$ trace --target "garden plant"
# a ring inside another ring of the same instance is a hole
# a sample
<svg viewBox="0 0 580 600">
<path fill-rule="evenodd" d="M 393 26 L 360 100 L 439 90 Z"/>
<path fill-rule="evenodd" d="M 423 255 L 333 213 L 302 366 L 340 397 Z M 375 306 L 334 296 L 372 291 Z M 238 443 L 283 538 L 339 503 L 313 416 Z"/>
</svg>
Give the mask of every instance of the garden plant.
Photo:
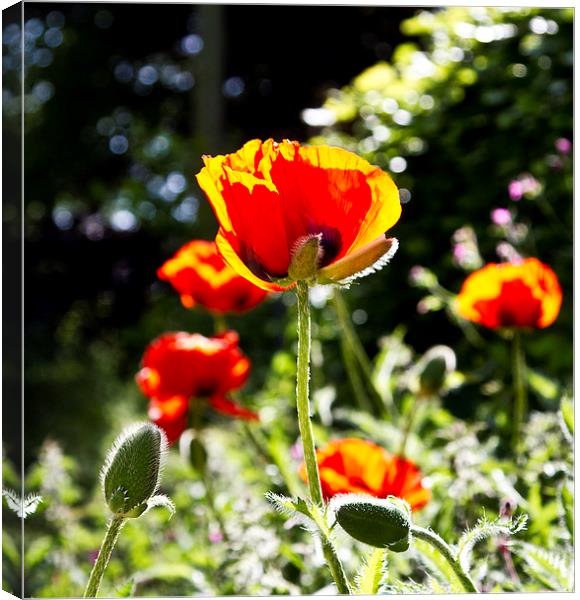
<svg viewBox="0 0 580 600">
<path fill-rule="evenodd" d="M 455 593 L 572 591 L 574 539 L 572 353 L 572 210 L 571 9 L 454 8 L 418 11 L 400 26 L 407 40 L 340 89 L 330 90 L 319 107 L 303 112 L 312 134 L 307 140 L 246 138 L 222 152 L 205 151 L 202 140 L 190 148 L 175 133 L 164 157 L 145 150 L 163 135 L 141 122 L 131 132 L 132 174 L 118 181 L 119 193 L 103 199 L 110 209 L 139 212 L 139 202 L 152 188 L 145 174 L 172 168 L 183 152 L 199 151 L 186 185 L 195 186 L 212 222 L 205 229 L 181 228 L 175 244 L 163 246 L 163 260 L 147 266 L 155 282 L 145 317 L 86 350 L 97 389 L 111 394 L 101 407 L 115 416 L 97 452 L 101 476 L 72 449 L 47 435 L 30 463 L 22 487 L 15 466 L 4 460 L 3 588 L 16 591 L 21 565 L 27 597 L 75 597 Z M 83 313 L 77 306 L 59 325 L 63 373 L 51 376 L 56 390 L 65 374 L 72 382 L 79 371 Z M 111 375 L 115 359 L 131 355 L 126 374 Z M 24 520 L 24 555 L 19 557 L 18 529 Z M 44 383 L 48 374 L 31 368 L 30 372 Z M 159 220 L 168 203 L 157 198 Z M 91 380 L 85 381 L 86 397 L 92 400 Z"/>
</svg>

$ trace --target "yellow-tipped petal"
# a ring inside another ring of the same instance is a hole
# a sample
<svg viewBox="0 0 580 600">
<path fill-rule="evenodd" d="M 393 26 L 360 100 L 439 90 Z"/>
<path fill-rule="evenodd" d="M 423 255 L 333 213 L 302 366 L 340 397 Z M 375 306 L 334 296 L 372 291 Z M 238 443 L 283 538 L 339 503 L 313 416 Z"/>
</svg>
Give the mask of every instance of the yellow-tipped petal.
<svg viewBox="0 0 580 600">
<path fill-rule="evenodd" d="M 256 276 L 246 265 L 240 258 L 226 238 L 221 227 L 215 240 L 220 253 L 225 261 L 240 275 L 262 289 L 269 291 L 284 291 L 290 289 L 293 285 L 284 287 L 269 281 L 264 280 Z"/>
</svg>

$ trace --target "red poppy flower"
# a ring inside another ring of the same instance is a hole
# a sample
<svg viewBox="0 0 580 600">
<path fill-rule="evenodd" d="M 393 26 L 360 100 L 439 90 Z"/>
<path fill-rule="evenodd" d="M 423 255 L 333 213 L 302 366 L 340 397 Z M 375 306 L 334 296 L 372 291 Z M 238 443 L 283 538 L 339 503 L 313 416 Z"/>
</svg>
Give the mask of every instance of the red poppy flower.
<svg viewBox="0 0 580 600">
<path fill-rule="evenodd" d="M 187 398 L 182 396 L 175 396 L 171 398 L 163 400 L 154 399 L 150 400 L 148 411 L 148 415 L 152 422 L 153 422 L 165 431 L 169 443 L 172 444 L 177 441 L 188 425 L 188 419 L 189 403 Z"/>
<path fill-rule="evenodd" d="M 402 498 L 408 502 L 413 510 L 420 510 L 430 499 L 431 495 L 429 490 L 423 487 L 420 472 L 413 462 L 404 458 L 392 455 L 374 443 L 362 439 L 346 438 L 332 441 L 316 452 L 323 494 L 327 500 L 338 494 L 357 493 L 366 494 L 380 498 L 385 498 L 390 495 Z M 299 471 L 303 480 L 308 481 L 304 463 Z"/>
<path fill-rule="evenodd" d="M 305 279 L 326 283 L 340 281 L 364 274 L 384 264 L 396 249 L 396 239 L 385 239 L 385 232 L 397 222 L 401 213 L 398 190 L 388 175 L 361 158 L 343 149 L 324 146 L 301 147 L 297 142 L 285 141 L 277 143 L 270 139 L 264 142 L 255 139 L 247 143 L 236 153 L 223 156 L 203 157 L 205 166 L 197 176 L 198 182 L 207 195 L 220 224 L 216 241 L 223 258 L 241 275 L 264 289 L 278 291 L 291 288 L 296 280 Z M 304 265 L 298 258 L 305 245 L 309 245 L 308 264 Z"/>
<path fill-rule="evenodd" d="M 151 399 L 149 414 L 154 421 L 164 428 L 170 438 L 177 439 L 187 424 L 188 401 L 193 398 L 208 398 L 211 406 L 218 412 L 246 419 L 259 419 L 257 414 L 238 405 L 226 397 L 228 392 L 238 389 L 245 383 L 250 371 L 250 360 L 239 350 L 237 333 L 230 331 L 209 339 L 199 334 L 190 334 L 182 332 L 164 334 L 152 342 L 146 350 L 142 360 L 142 367 L 136 377 L 136 381 L 145 395 Z"/>
<path fill-rule="evenodd" d="M 266 297 L 267 292 L 237 274 L 219 255 L 214 241 L 195 240 L 186 244 L 170 259 L 163 264 L 157 272 L 159 278 L 170 282 L 179 294 L 183 305 L 188 309 L 198 305 L 216 313 L 242 313 L 256 306 Z"/>
<path fill-rule="evenodd" d="M 519 327 L 544 328 L 553 323 L 558 316 L 562 300 L 562 291 L 555 273 L 546 265 L 535 258 L 529 258 L 517 263 L 491 263 L 473 273 L 466 279 L 458 296 L 458 311 L 465 318 L 493 329 L 504 327 Z"/>
</svg>

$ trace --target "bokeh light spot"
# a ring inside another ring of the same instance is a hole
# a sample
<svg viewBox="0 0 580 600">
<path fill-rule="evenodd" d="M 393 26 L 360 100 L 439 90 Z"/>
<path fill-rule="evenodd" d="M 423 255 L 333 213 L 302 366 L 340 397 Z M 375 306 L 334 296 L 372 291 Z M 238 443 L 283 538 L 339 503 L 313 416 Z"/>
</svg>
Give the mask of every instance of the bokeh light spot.
<svg viewBox="0 0 580 600">
<path fill-rule="evenodd" d="M 245 89 L 245 84 L 242 78 L 235 76 L 227 79 L 226 80 L 223 85 L 223 92 L 225 96 L 231 98 L 238 97 L 244 93 Z"/>
<path fill-rule="evenodd" d="M 195 55 L 199 53 L 203 49 L 204 45 L 203 39 L 199 35 L 195 34 L 191 34 L 181 39 L 181 49 L 184 54 L 191 55 Z"/>
<path fill-rule="evenodd" d="M 124 154 L 128 149 L 129 145 L 128 140 L 124 135 L 114 135 L 109 142 L 109 148 L 112 153 L 118 155 Z"/>
</svg>

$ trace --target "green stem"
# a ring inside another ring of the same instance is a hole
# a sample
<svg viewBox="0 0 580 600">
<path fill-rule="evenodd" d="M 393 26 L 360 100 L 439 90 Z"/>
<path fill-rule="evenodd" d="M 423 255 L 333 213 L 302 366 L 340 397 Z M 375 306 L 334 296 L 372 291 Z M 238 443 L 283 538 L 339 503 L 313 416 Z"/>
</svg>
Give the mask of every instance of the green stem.
<svg viewBox="0 0 580 600">
<path fill-rule="evenodd" d="M 190 462 L 199 475 L 202 483 L 205 489 L 205 495 L 208 507 L 217 523 L 224 541 L 228 543 L 229 539 L 222 516 L 216 506 L 211 477 L 208 477 L 207 466 L 207 454 L 201 438 L 201 434 L 202 424 L 201 420 L 205 402 L 200 399 L 194 399 L 190 406 L 190 411 L 193 434 L 192 444 L 196 441 L 199 443 L 192 447 L 196 453 L 195 457 L 191 456 L 191 445 L 190 448 Z"/>
<path fill-rule="evenodd" d="M 518 330 L 514 330 L 512 341 L 512 372 L 514 395 L 514 404 L 512 426 L 512 446 L 515 451 L 519 453 L 521 441 L 521 429 L 527 413 L 527 391 L 525 381 L 525 372 L 526 370 L 525 357 L 522 346 L 521 335 Z"/>
<path fill-rule="evenodd" d="M 298 311 L 298 345 L 297 368 L 297 402 L 298 422 L 303 446 L 310 497 L 313 503 L 318 506 L 324 506 L 315 448 L 312 424 L 310 418 L 309 391 L 309 371 L 311 330 L 310 323 L 310 310 L 308 294 L 308 284 L 304 281 L 298 281 L 296 288 Z M 349 594 L 349 589 L 345 573 L 333 546 L 331 541 L 324 535 L 322 541 L 323 552 L 338 590 L 339 594 Z"/>
<path fill-rule="evenodd" d="M 99 553 L 92 570 L 84 593 L 84 598 L 95 598 L 97 594 L 106 568 L 108 564 L 114 547 L 118 538 L 121 529 L 126 519 L 120 516 L 114 516 L 111 520 L 99 551 Z"/>
<path fill-rule="evenodd" d="M 343 361 L 352 390 L 357 403 L 360 409 L 370 413 L 373 413 L 373 408 L 364 389 L 364 386 L 356 365 L 354 361 L 354 357 L 350 348 L 345 339 L 341 338 L 341 348 L 343 359 Z"/>
<path fill-rule="evenodd" d="M 298 479 L 292 466 L 288 461 L 288 457 L 290 450 L 278 437 L 268 440 L 264 439 L 261 433 L 251 425 L 247 423 L 243 423 L 243 428 L 250 442 L 267 463 L 272 463 L 277 467 L 290 495 L 294 497 L 300 496 L 301 492 L 301 484 Z"/>
<path fill-rule="evenodd" d="M 207 475 L 205 469 L 201 476 L 202 482 L 205 488 L 208 505 L 217 523 L 224 542 L 229 542 L 229 537 L 227 533 L 223 519 L 221 514 L 216 507 L 214 494 L 210 479 Z"/>
<path fill-rule="evenodd" d="M 476 586 L 469 576 L 462 568 L 459 562 L 455 557 L 449 545 L 438 535 L 435 532 L 419 527 L 412 525 L 411 532 L 413 536 L 426 542 L 432 546 L 440 555 L 444 557 L 453 570 L 464 589 L 466 593 L 478 593 Z"/>
<path fill-rule="evenodd" d="M 216 335 L 227 331 L 228 327 L 226 319 L 223 314 L 212 313 L 213 320 L 214 326 L 214 335 Z"/>
<path fill-rule="evenodd" d="M 400 448 L 399 452 L 399 456 L 403 457 L 405 456 L 406 446 L 409 435 L 412 430 L 414 424 L 418 414 L 420 410 L 420 402 L 421 401 L 417 402 L 418 398 L 414 398 L 413 404 L 408 411 L 403 429 L 403 434 Z"/>
<path fill-rule="evenodd" d="M 375 414 L 382 415 L 385 411 L 384 400 L 376 389 L 373 383 L 373 370 L 371 362 L 358 336 L 348 313 L 347 305 L 338 288 L 334 288 L 332 299 L 342 333 L 341 337 L 349 347 L 353 357 L 355 358 L 359 365 L 367 382 Z"/>
</svg>

